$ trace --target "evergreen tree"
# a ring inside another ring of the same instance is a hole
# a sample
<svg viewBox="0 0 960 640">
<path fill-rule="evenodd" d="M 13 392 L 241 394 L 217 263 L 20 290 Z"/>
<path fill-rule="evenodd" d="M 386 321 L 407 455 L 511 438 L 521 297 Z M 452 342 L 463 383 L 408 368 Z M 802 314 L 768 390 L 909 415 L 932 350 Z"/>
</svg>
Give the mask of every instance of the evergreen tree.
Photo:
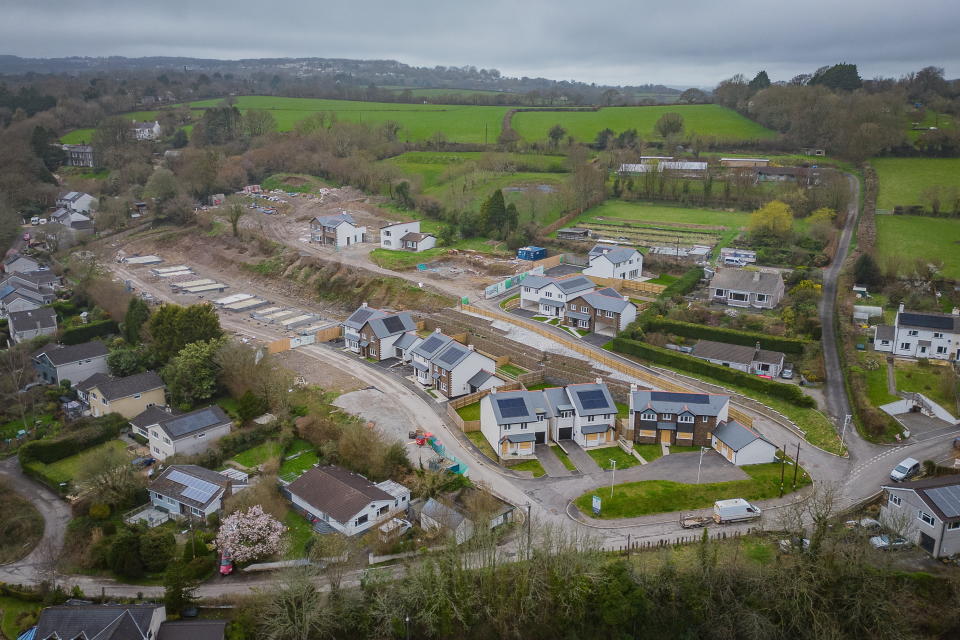
<svg viewBox="0 0 960 640">
<path fill-rule="evenodd" d="M 137 345 L 141 338 L 140 334 L 141 328 L 149 319 L 150 315 L 150 311 L 145 301 L 138 297 L 133 297 L 130 302 L 123 322 L 123 336 L 129 345 Z"/>
<path fill-rule="evenodd" d="M 487 235 L 496 235 L 502 233 L 506 220 L 506 207 L 502 191 L 498 189 L 482 204 L 480 212 L 483 223 L 483 228 Z"/>
<path fill-rule="evenodd" d="M 882 284 L 882 276 L 879 268 L 875 260 L 871 254 L 865 253 L 857 258 L 854 266 L 855 284 L 872 287 Z"/>
<path fill-rule="evenodd" d="M 771 82 L 766 71 L 761 69 L 749 84 L 749 88 L 754 92 L 764 89 L 770 86 Z"/>
<path fill-rule="evenodd" d="M 129 578 L 137 578 L 143 576 L 144 568 L 140 555 L 140 537 L 138 533 L 124 526 L 117 533 L 108 551 L 107 558 L 109 568 L 118 575 Z"/>
<path fill-rule="evenodd" d="M 187 573 L 185 564 L 181 561 L 171 563 L 168 567 L 164 577 L 164 604 L 168 615 L 179 615 L 197 601 L 196 592 L 196 582 L 190 579 Z"/>
</svg>

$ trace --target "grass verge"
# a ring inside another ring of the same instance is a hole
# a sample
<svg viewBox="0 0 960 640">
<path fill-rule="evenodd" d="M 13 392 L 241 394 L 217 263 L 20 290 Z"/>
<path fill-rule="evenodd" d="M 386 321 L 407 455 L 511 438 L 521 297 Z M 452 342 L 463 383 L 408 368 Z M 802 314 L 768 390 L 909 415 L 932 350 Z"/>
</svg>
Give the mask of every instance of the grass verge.
<svg viewBox="0 0 960 640">
<path fill-rule="evenodd" d="M 43 517 L 30 501 L 26 500 L 0 481 L 0 512 L 3 516 L 0 526 L 0 565 L 17 561 L 26 556 L 37 544 L 43 535 L 44 527 Z"/>
<path fill-rule="evenodd" d="M 600 468 L 605 469 L 612 469 L 611 460 L 616 461 L 616 469 L 624 469 L 640 464 L 636 457 L 623 451 L 619 446 L 596 449 L 586 449 L 587 454 L 596 461 Z"/>
<path fill-rule="evenodd" d="M 510 465 L 509 468 L 516 471 L 523 471 L 532 472 L 534 479 L 545 475 L 545 471 L 538 460 L 526 460 L 514 465 Z"/>
<path fill-rule="evenodd" d="M 483 454 L 495 462 L 499 463 L 499 460 L 495 451 L 480 431 L 476 431 L 472 432 L 466 433 L 467 438 L 480 449 Z"/>
</svg>

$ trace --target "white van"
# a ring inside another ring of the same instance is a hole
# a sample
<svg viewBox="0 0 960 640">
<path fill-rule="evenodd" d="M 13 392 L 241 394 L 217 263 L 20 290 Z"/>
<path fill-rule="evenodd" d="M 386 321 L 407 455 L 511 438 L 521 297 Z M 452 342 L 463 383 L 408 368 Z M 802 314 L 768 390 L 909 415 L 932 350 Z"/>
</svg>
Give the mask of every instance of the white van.
<svg viewBox="0 0 960 640">
<path fill-rule="evenodd" d="M 732 499 L 715 501 L 713 519 L 719 524 L 757 519 L 761 517 L 761 510 L 742 498 L 736 498 Z"/>
<path fill-rule="evenodd" d="M 740 258 L 733 256 L 728 256 L 724 258 L 724 265 L 727 266 L 744 267 L 747 263 Z"/>
<path fill-rule="evenodd" d="M 39 216 L 32 216 L 30 220 L 31 225 L 35 226 L 39 224 L 39 220 L 40 220 Z"/>
</svg>

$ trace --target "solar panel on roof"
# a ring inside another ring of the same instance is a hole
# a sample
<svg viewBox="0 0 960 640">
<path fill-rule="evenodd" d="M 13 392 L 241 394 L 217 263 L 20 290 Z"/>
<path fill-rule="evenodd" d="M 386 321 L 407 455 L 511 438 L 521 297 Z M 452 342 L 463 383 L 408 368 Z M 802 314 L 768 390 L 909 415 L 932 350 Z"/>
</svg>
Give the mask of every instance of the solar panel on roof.
<svg viewBox="0 0 960 640">
<path fill-rule="evenodd" d="M 526 404 L 523 398 L 510 398 L 506 399 L 498 399 L 497 402 L 500 413 L 503 418 L 513 418 L 522 416 L 527 414 Z"/>
<path fill-rule="evenodd" d="M 949 486 L 932 489 L 926 489 L 925 492 L 943 513 L 946 518 L 960 516 L 960 486 Z"/>
<path fill-rule="evenodd" d="M 952 330 L 954 320 L 952 316 L 939 316 L 923 314 L 905 313 L 900 313 L 900 323 L 906 325 L 948 330 Z"/>
<path fill-rule="evenodd" d="M 373 311 L 368 309 L 363 309 L 356 311 L 350 319 L 351 321 L 360 323 L 365 322 L 372 314 L 373 316 Z"/>
<path fill-rule="evenodd" d="M 709 396 L 702 394 L 685 393 L 671 392 L 651 392 L 651 399 L 656 401 L 677 402 L 681 402 L 689 404 L 709 404 Z"/>
<path fill-rule="evenodd" d="M 396 316 L 390 316 L 383 319 L 383 323 L 388 332 L 393 333 L 399 332 L 403 330 L 404 326 L 403 322 L 401 317 Z"/>
<path fill-rule="evenodd" d="M 215 484 L 189 475 L 181 472 L 175 469 L 168 474 L 167 478 L 187 487 L 180 492 L 185 497 L 205 504 L 218 491 L 219 487 Z"/>
<path fill-rule="evenodd" d="M 463 348 L 456 346 L 452 346 L 444 352 L 439 359 L 443 364 L 450 365 L 457 361 L 463 354 L 464 350 Z"/>
<path fill-rule="evenodd" d="M 215 492 L 211 493 L 195 487 L 188 487 L 181 491 L 181 495 L 189 499 L 194 500 L 200 503 L 206 503 L 213 496 Z"/>
<path fill-rule="evenodd" d="M 581 404 L 585 410 L 591 410 L 601 408 L 607 406 L 606 398 L 603 392 L 599 390 L 589 390 L 587 391 L 578 391 L 577 394 Z"/>
<path fill-rule="evenodd" d="M 436 336 L 430 336 L 421 346 L 421 350 L 425 352 L 429 353 L 433 351 L 439 347 L 442 342 L 442 339 Z"/>
</svg>

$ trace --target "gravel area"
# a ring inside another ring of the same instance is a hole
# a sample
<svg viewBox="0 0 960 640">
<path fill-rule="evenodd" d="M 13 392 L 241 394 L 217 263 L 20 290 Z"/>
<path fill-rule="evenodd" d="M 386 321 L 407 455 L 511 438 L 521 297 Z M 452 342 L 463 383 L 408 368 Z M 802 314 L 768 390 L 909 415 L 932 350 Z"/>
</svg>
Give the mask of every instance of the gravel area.
<svg viewBox="0 0 960 640">
<path fill-rule="evenodd" d="M 408 433 L 414 426 L 403 412 L 398 410 L 396 400 L 376 388 L 366 388 L 341 395 L 335 399 L 334 404 L 348 412 L 360 416 L 364 421 L 372 422 L 388 441 L 409 442 Z M 417 463 L 416 447 L 411 446 L 406 448 L 408 457 L 412 462 Z"/>
<path fill-rule="evenodd" d="M 340 393 L 348 393 L 364 388 L 367 384 L 339 368 L 304 354 L 294 349 L 284 352 L 277 353 L 272 356 L 283 366 L 304 377 L 308 384 L 321 386 L 324 390 Z"/>
</svg>

